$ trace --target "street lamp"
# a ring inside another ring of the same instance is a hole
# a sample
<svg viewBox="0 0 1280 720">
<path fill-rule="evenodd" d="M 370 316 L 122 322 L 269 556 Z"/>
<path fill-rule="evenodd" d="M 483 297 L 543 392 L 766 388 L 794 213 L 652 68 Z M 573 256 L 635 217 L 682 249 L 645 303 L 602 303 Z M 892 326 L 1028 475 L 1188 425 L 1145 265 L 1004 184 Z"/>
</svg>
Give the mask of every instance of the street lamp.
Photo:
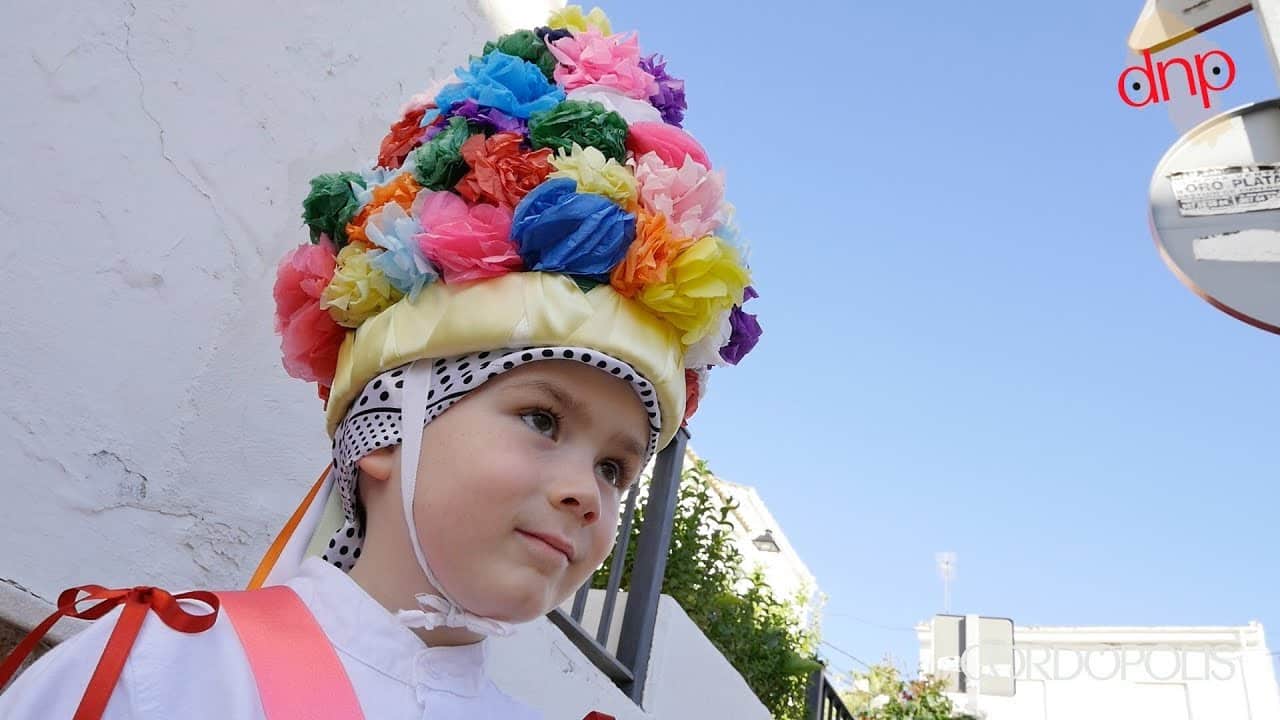
<svg viewBox="0 0 1280 720">
<path fill-rule="evenodd" d="M 781 549 L 772 534 L 771 530 L 766 530 L 764 533 L 753 539 L 753 544 L 760 550 L 764 552 L 779 553 Z"/>
</svg>

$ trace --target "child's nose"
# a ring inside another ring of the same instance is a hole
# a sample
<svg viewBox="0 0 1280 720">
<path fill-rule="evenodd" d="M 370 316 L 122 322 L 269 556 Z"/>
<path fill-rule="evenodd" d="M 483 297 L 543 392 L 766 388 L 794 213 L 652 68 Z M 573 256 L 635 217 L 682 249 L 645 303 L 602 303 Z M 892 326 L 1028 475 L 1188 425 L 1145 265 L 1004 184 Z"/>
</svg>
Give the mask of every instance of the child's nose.
<svg viewBox="0 0 1280 720">
<path fill-rule="evenodd" d="M 572 471 L 566 471 L 565 479 L 555 485 L 553 492 L 553 501 L 558 507 L 579 517 L 584 526 L 596 521 L 599 516 L 601 502 L 599 482 L 595 477 L 593 467 L 585 472 L 575 467 Z"/>
</svg>

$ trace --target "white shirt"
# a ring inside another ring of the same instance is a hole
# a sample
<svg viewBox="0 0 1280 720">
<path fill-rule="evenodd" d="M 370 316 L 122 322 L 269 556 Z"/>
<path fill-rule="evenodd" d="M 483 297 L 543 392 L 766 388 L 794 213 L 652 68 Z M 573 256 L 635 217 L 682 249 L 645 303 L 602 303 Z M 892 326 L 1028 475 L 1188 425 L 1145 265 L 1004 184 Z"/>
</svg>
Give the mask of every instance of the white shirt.
<svg viewBox="0 0 1280 720">
<path fill-rule="evenodd" d="M 287 582 L 310 610 L 333 645 L 367 720 L 541 720 L 542 714 L 504 694 L 486 677 L 486 643 L 452 647 L 429 647 L 341 571 L 316 557 L 306 560 L 299 576 Z M 103 716 L 104 720 L 214 720 L 260 720 L 265 718 L 255 682 L 236 632 L 223 612 L 207 632 L 187 635 L 170 629 L 150 611 Z M 58 646 L 21 674 L 0 698 L 0 720 L 60 720 L 72 717 L 121 611 L 117 609 Z M 183 604 L 197 614 L 206 606 L 190 602 Z"/>
</svg>

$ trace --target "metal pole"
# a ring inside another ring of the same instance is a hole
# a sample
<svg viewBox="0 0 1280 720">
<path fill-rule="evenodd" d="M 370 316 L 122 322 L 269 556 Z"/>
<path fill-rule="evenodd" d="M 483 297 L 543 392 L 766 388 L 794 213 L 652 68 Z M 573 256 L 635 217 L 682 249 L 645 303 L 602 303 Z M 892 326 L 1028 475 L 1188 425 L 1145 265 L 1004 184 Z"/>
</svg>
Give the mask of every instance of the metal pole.
<svg viewBox="0 0 1280 720">
<path fill-rule="evenodd" d="M 1258 18 L 1265 45 L 1272 63 L 1273 69 L 1278 83 L 1280 83 L 1280 0 L 1253 0 L 1254 11 Z"/>
<path fill-rule="evenodd" d="M 644 527 L 637 542 L 636 557 L 621 627 L 617 658 L 632 671 L 634 679 L 625 690 L 637 704 L 642 701 L 667 556 L 669 549 L 688 434 L 682 427 L 657 458 L 645 508 Z"/>
<path fill-rule="evenodd" d="M 981 639 L 979 630 L 980 620 L 979 615 L 965 615 L 965 637 L 967 646 L 962 649 L 966 668 L 976 666 L 974 674 L 970 675 L 966 672 L 966 688 L 967 702 L 966 711 L 976 714 L 979 712 L 978 703 L 981 687 L 982 660 Z M 974 660 L 968 659 L 971 652 Z"/>
</svg>

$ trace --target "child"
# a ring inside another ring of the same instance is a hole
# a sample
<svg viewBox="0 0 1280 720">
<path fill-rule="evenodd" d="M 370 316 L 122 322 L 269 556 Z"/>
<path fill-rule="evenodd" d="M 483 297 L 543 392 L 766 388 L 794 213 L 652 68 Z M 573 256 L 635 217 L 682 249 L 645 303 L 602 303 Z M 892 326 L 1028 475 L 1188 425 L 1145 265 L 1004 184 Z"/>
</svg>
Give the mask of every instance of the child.
<svg viewBox="0 0 1280 720">
<path fill-rule="evenodd" d="M 59 598 L 60 611 L 30 636 L 29 646 L 61 615 L 101 619 L 28 669 L 0 699 L 0 720 L 39 718 L 533 718 L 539 714 L 500 692 L 484 675 L 485 639 L 540 617 L 567 599 L 605 559 L 616 534 L 620 500 L 654 453 L 666 444 L 697 406 L 709 367 L 737 363 L 759 337 L 759 325 L 740 306 L 754 294 L 723 203 L 723 186 L 701 147 L 678 127 L 684 112 L 683 83 L 668 76 L 658 57 L 641 58 L 634 36 L 613 35 L 603 12 L 572 7 L 554 14 L 546 27 L 500 37 L 433 97 L 415 97 L 384 140 L 372 170 L 317 176 L 303 207 L 312 238 L 281 262 L 274 295 L 288 373 L 318 384 L 333 442 L 333 461 L 266 555 L 247 592 L 169 594 L 157 589 L 78 588 L 99 604 L 78 611 L 76 589 Z M 25 653 L 22 645 L 0 670 L 1 686 Z"/>
</svg>

